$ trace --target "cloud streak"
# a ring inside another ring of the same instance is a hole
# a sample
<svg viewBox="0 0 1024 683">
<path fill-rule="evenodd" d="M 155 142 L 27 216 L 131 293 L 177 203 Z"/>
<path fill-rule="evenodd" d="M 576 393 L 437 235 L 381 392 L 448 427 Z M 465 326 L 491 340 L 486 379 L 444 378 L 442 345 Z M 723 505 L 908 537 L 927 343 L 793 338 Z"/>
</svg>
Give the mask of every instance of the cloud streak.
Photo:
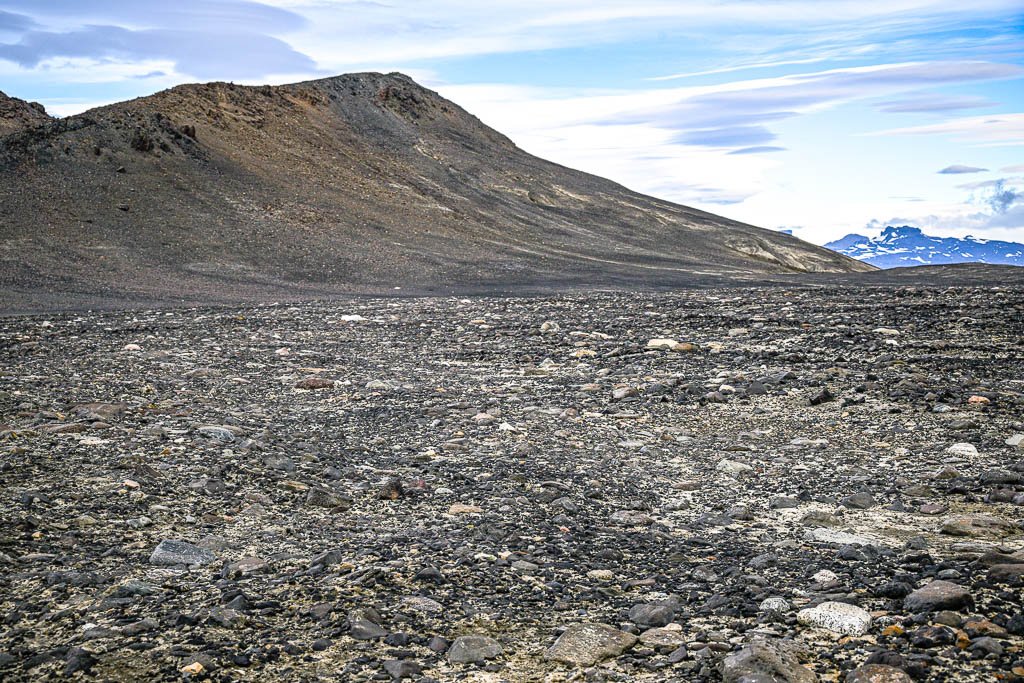
<svg viewBox="0 0 1024 683">
<path fill-rule="evenodd" d="M 98 60 L 138 61 L 166 59 L 174 61 L 178 71 L 200 78 L 217 78 L 224 73 L 224 63 L 232 63 L 230 72 L 236 78 L 253 78 L 275 73 L 289 73 L 315 70 L 316 65 L 309 57 L 298 52 L 279 39 L 267 35 L 240 33 L 210 33 L 184 30 L 149 29 L 145 30 L 130 30 L 114 26 L 94 26 L 81 30 L 63 33 L 37 31 L 26 34 L 18 44 L 0 45 L 0 59 L 6 59 L 26 68 L 34 68 L 51 58 L 88 58 Z"/>
<path fill-rule="evenodd" d="M 946 167 L 936 172 L 939 174 L 949 175 L 964 174 L 969 174 L 989 171 L 985 168 L 957 164 Z"/>
<path fill-rule="evenodd" d="M 967 117 L 951 119 L 941 123 L 892 129 L 880 131 L 870 134 L 878 136 L 924 135 L 950 136 L 964 141 L 987 145 L 1024 145 L 1024 113 L 1008 113 L 988 116 Z"/>
<path fill-rule="evenodd" d="M 877 106 L 880 111 L 890 113 L 919 113 L 946 112 L 970 109 L 989 108 L 997 104 L 983 97 L 954 96 L 916 95 L 916 96 L 883 102 Z"/>
</svg>

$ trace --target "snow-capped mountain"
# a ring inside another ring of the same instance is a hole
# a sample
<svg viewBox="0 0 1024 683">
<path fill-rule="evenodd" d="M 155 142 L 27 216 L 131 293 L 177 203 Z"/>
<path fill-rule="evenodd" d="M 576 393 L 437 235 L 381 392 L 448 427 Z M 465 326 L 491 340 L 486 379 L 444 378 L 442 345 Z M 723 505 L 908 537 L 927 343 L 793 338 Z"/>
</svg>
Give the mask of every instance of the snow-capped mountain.
<svg viewBox="0 0 1024 683">
<path fill-rule="evenodd" d="M 825 246 L 838 252 L 881 268 L 973 262 L 1024 266 L 1024 244 L 1013 242 L 981 239 L 969 236 L 962 238 L 943 238 L 926 235 L 918 228 L 907 226 L 887 226 L 878 237 L 868 237 L 857 234 L 850 234 Z"/>
</svg>

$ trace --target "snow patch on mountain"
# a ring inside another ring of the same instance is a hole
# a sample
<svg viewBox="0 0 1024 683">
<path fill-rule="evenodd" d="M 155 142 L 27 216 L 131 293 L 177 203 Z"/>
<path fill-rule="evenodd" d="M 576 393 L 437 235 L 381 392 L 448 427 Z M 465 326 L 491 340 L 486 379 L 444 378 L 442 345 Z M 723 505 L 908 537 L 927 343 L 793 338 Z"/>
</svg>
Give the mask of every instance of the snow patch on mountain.
<svg viewBox="0 0 1024 683">
<path fill-rule="evenodd" d="M 881 268 L 973 262 L 1024 266 L 1024 244 L 971 237 L 957 238 L 953 237 L 945 238 L 926 235 L 921 229 L 909 226 L 888 226 L 876 238 L 852 233 L 825 246 L 830 249 Z"/>
</svg>

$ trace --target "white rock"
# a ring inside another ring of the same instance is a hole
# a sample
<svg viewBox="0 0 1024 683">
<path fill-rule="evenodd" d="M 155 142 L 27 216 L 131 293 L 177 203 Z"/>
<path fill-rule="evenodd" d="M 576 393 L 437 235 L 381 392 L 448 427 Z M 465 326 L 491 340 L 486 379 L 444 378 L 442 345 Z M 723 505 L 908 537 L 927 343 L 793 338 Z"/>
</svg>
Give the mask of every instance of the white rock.
<svg viewBox="0 0 1024 683">
<path fill-rule="evenodd" d="M 407 596 L 401 600 L 400 607 L 414 611 L 429 613 L 438 613 L 444 611 L 443 605 L 433 599 L 421 596 Z"/>
<path fill-rule="evenodd" d="M 716 469 L 720 472 L 734 476 L 745 474 L 753 471 L 753 467 L 747 464 L 726 459 L 723 459 L 717 463 Z"/>
<path fill-rule="evenodd" d="M 126 352 L 137 352 L 142 350 L 142 347 L 137 344 L 131 343 L 124 345 L 122 350 Z"/>
<path fill-rule="evenodd" d="M 955 443 L 946 449 L 945 453 L 952 455 L 968 457 L 978 456 L 978 450 L 973 444 L 967 443 Z"/>
<path fill-rule="evenodd" d="M 366 318 L 358 314 L 348 314 L 340 316 L 340 321 L 345 322 L 358 322 L 365 321 Z"/>
<path fill-rule="evenodd" d="M 1024 434 L 1018 433 L 1011 436 L 1005 441 L 1006 445 L 1015 447 L 1019 447 L 1024 448 Z"/>
<path fill-rule="evenodd" d="M 647 342 L 647 349 L 672 350 L 680 343 L 677 340 L 669 338 L 654 338 Z"/>
<path fill-rule="evenodd" d="M 867 633 L 871 626 L 872 618 L 867 611 L 859 607 L 845 603 L 828 601 L 813 608 L 802 609 L 796 616 L 799 624 L 825 629 L 838 634 L 854 636 L 859 636 Z"/>
<path fill-rule="evenodd" d="M 864 546 L 880 544 L 877 540 L 864 536 L 836 530 L 824 528 L 815 528 L 807 530 L 804 534 L 804 540 L 826 543 L 832 543 L 842 545 L 856 544 Z"/>
<path fill-rule="evenodd" d="M 874 333 L 889 336 L 896 336 L 900 335 L 900 331 L 892 328 L 879 327 L 873 330 Z"/>
<path fill-rule="evenodd" d="M 831 585 L 839 582 L 838 576 L 833 572 L 829 570 L 819 570 L 812 578 L 814 582 L 825 585 Z"/>
<path fill-rule="evenodd" d="M 791 608 L 790 603 L 785 599 L 781 597 L 771 597 L 762 601 L 759 606 L 760 612 L 782 614 L 788 612 Z"/>
</svg>

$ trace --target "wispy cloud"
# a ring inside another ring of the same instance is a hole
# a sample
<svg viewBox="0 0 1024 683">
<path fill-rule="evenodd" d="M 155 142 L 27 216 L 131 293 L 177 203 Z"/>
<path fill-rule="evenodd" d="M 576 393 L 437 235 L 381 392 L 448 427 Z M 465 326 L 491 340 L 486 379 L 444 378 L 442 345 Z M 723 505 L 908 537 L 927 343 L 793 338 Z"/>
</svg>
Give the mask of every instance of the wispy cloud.
<svg viewBox="0 0 1024 683">
<path fill-rule="evenodd" d="M 27 15 L 0 10 L 0 35 L 7 33 L 15 33 L 32 29 L 38 26 L 37 22 Z"/>
<path fill-rule="evenodd" d="M 919 113 L 942 112 L 991 107 L 997 104 L 983 97 L 930 95 L 915 95 L 915 96 L 879 103 L 878 107 L 880 111 L 891 113 Z"/>
<path fill-rule="evenodd" d="M 674 136 L 673 140 L 682 144 L 715 147 L 742 147 L 765 144 L 774 140 L 776 135 L 763 126 L 737 126 L 725 128 L 703 129 L 688 131 Z"/>
<path fill-rule="evenodd" d="M 1009 113 L 987 116 L 966 117 L 949 120 L 941 123 L 884 130 L 872 133 L 872 135 L 896 136 L 901 135 L 932 135 L 951 136 L 969 142 L 992 145 L 1024 145 L 1024 113 Z"/>
<path fill-rule="evenodd" d="M 739 155 L 756 154 L 769 153 L 781 151 L 785 151 L 786 147 L 776 146 L 754 146 L 750 147 L 746 147 L 733 150 L 727 153 L 731 155 Z"/>
<path fill-rule="evenodd" d="M 969 174 L 989 171 L 985 168 L 957 164 L 953 164 L 938 171 L 936 173 L 949 175 L 962 174 Z"/>
<path fill-rule="evenodd" d="M 237 78 L 248 78 L 283 72 L 315 71 L 315 64 L 309 57 L 298 52 L 276 37 L 252 33 L 234 33 L 224 32 L 213 34 L 203 31 L 154 29 L 132 30 L 114 26 L 94 26 L 63 33 L 39 31 L 27 33 L 17 44 L 0 45 L 0 58 L 15 62 L 23 67 L 32 68 L 53 57 L 135 61 L 154 59 L 168 59 L 174 62 L 178 71 L 200 78 L 217 78 L 224 72 L 224 63 L 233 62 L 231 72 Z"/>
<path fill-rule="evenodd" d="M 31 0 L 3 0 L 4 7 L 26 13 L 20 16 L 0 11 L 0 26 L 11 22 L 7 17 L 25 16 L 18 39 L 12 42 L 0 42 L 0 59 L 12 62 L 27 70 L 45 67 L 51 71 L 69 70 L 65 60 L 88 59 L 101 64 L 128 64 L 151 60 L 170 60 L 174 72 L 202 79 L 230 78 L 239 79 L 260 77 L 278 73 L 315 73 L 317 68 L 313 59 L 293 48 L 275 34 L 303 29 L 308 23 L 300 14 L 264 3 L 245 0 L 177 0 L 172 3 L 141 3 L 134 0 L 52 0 L 42 3 Z"/>
</svg>

